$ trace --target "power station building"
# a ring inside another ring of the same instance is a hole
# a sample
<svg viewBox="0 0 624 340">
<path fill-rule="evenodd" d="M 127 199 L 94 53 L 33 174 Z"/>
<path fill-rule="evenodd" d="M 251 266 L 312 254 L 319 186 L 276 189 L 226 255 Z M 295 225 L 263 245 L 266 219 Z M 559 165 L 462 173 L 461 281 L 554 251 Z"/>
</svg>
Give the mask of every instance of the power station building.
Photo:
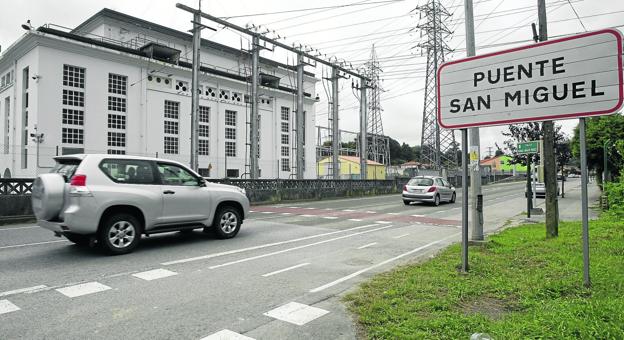
<svg viewBox="0 0 624 340">
<path fill-rule="evenodd" d="M 48 172 L 54 164 L 53 156 L 76 153 L 98 153 L 140 155 L 171 159 L 190 164 L 192 35 L 108 9 L 103 9 L 72 30 L 50 25 L 30 29 L 0 56 L 0 177 L 32 177 L 39 173 Z M 249 166 L 251 56 L 249 52 L 202 39 L 199 95 L 199 172 L 206 177 L 248 178 Z M 259 116 L 259 158 L 260 178 L 294 178 L 296 155 L 295 125 L 296 107 L 296 67 L 260 57 Z M 304 178 L 316 178 L 314 131 L 315 85 L 317 80 L 312 73 L 304 72 L 304 142 Z"/>
</svg>

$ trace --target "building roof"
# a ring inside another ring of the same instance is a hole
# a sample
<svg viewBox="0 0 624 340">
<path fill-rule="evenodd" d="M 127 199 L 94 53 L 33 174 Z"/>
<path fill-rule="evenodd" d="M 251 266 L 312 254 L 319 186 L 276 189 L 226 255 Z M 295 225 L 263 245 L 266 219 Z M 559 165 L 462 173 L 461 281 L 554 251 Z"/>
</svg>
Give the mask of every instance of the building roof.
<svg viewBox="0 0 624 340">
<path fill-rule="evenodd" d="M 486 165 L 494 162 L 498 159 L 500 158 L 505 159 L 505 157 L 510 157 L 506 155 L 499 155 L 501 156 L 490 157 L 492 158 L 480 160 L 480 164 L 486 164 Z"/>
<path fill-rule="evenodd" d="M 154 31 L 188 41 L 192 41 L 192 35 L 184 32 L 180 31 L 136 17 L 107 8 L 104 8 L 93 15 L 73 29 L 70 33 L 77 34 L 89 33 L 82 31 L 90 24 L 101 18 L 111 18 L 120 21 L 148 30 Z M 220 51 L 238 56 L 250 53 L 202 38 L 201 43 L 203 47 Z M 264 64 L 296 71 L 296 66 L 287 65 L 268 59 L 260 57 L 260 62 Z M 304 72 L 307 76 L 314 77 L 314 73 Z"/>
</svg>

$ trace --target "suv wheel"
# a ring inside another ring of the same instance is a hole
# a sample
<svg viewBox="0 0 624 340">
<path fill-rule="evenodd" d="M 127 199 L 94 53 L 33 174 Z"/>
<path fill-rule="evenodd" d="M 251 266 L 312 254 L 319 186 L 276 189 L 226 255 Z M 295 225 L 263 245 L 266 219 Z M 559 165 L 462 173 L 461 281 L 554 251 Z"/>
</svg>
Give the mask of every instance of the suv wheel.
<svg viewBox="0 0 624 340">
<path fill-rule="evenodd" d="M 99 237 L 99 242 L 107 253 L 114 255 L 126 254 L 132 252 L 138 244 L 141 237 L 139 221 L 133 215 L 125 213 L 120 213 L 111 216 L 105 221 L 100 230 Z"/>
<path fill-rule="evenodd" d="M 64 233 L 64 236 L 70 241 L 77 245 L 82 246 L 86 246 L 90 244 L 90 236 L 86 235 L 77 234 L 69 233 Z"/>
<path fill-rule="evenodd" d="M 439 206 L 440 204 L 440 196 L 438 195 L 436 195 L 434 199 L 434 206 Z"/>
<path fill-rule="evenodd" d="M 215 216 L 215 217 L 212 229 L 213 229 L 217 237 L 221 239 L 225 239 L 232 238 L 237 235 L 240 229 L 241 221 L 240 213 L 232 207 L 227 206 L 220 209 Z"/>
</svg>

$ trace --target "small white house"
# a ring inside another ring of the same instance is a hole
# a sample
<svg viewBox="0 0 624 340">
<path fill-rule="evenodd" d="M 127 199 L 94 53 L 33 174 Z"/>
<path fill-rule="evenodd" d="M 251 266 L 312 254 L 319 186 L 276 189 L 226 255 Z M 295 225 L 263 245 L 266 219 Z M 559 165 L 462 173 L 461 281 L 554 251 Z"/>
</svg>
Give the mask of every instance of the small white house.
<svg viewBox="0 0 624 340">
<path fill-rule="evenodd" d="M 189 34 L 108 9 L 103 9 L 70 31 L 47 25 L 29 30 L 0 55 L 0 177 L 32 177 L 38 173 L 48 172 L 53 165 L 52 156 L 75 153 L 99 153 L 155 156 L 172 159 L 188 164 L 190 160 L 191 67 L 192 43 Z M 251 59 L 250 53 L 203 39 L 201 54 L 199 135 L 199 169 L 206 177 L 247 177 L 249 160 L 249 119 L 251 108 L 249 102 Z M 259 164 L 262 178 L 288 178 L 294 175 L 296 155 L 294 134 L 296 107 L 295 68 L 261 57 L 260 62 L 260 147 Z M 304 72 L 305 151 L 304 178 L 315 178 L 314 112 L 316 79 L 312 73 Z"/>
</svg>

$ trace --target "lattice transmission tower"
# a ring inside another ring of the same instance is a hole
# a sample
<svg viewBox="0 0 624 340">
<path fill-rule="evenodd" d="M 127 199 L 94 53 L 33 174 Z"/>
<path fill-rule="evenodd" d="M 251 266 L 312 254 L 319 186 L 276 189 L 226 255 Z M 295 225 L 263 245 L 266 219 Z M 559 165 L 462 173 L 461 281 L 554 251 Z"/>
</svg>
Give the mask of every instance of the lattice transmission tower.
<svg viewBox="0 0 624 340">
<path fill-rule="evenodd" d="M 426 54 L 427 58 L 426 78 L 421 141 L 421 162 L 433 165 L 438 171 L 443 168 L 450 169 L 456 168 L 458 164 L 457 154 L 458 148 L 453 131 L 443 128 L 438 124 L 437 115 L 437 69 L 445 60 L 446 56 L 451 50 L 444 40 L 452 34 L 445 24 L 451 15 L 438 0 L 428 0 L 426 4 L 416 9 L 420 11 L 421 21 L 417 27 L 421 31 L 424 41 L 418 44 L 422 52 Z"/>
<path fill-rule="evenodd" d="M 368 106 L 368 118 L 367 122 L 368 148 L 367 159 L 386 165 L 390 165 L 389 144 L 389 140 L 384 134 L 382 118 L 382 114 L 383 110 L 380 103 L 381 93 L 384 91 L 381 85 L 380 73 L 382 72 L 377 56 L 374 44 L 371 50 L 371 55 L 369 60 L 366 64 L 367 69 L 366 74 L 370 80 L 367 100 Z"/>
</svg>

